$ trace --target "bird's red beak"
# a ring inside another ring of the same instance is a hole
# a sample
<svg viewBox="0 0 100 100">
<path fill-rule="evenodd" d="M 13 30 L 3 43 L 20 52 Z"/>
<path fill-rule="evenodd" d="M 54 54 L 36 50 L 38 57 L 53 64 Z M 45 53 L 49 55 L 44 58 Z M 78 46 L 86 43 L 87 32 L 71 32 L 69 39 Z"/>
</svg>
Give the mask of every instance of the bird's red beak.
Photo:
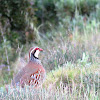
<svg viewBox="0 0 100 100">
<path fill-rule="evenodd" d="M 43 51 L 43 49 L 39 48 L 39 51 Z"/>
</svg>

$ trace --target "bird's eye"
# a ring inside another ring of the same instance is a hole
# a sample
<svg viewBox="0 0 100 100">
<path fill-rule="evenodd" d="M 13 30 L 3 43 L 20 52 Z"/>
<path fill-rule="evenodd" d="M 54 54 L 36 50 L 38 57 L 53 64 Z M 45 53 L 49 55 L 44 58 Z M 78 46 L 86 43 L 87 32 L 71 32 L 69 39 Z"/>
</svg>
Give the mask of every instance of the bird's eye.
<svg viewBox="0 0 100 100">
<path fill-rule="evenodd" d="M 35 50 L 39 50 L 39 48 L 35 48 Z"/>
</svg>

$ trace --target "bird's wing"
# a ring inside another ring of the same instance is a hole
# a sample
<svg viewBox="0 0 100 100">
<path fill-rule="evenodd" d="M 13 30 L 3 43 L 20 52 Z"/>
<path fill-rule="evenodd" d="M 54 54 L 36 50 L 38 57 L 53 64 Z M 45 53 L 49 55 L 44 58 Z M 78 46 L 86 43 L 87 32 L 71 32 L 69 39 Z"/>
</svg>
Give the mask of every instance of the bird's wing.
<svg viewBox="0 0 100 100">
<path fill-rule="evenodd" d="M 12 81 L 12 84 L 13 86 L 17 84 L 18 83 L 20 83 L 21 79 L 23 79 L 26 75 L 28 79 L 29 78 L 31 78 L 28 76 L 32 74 L 30 73 L 34 73 L 39 69 L 33 65 L 33 67 L 31 67 L 27 65 L 26 66 L 22 68 L 14 78 Z"/>
<path fill-rule="evenodd" d="M 33 80 L 37 80 L 36 77 L 37 76 L 38 76 L 37 72 L 38 74 L 38 68 L 36 68 L 30 71 L 27 71 L 21 78 L 21 83 L 20 81 L 22 87 L 24 84 L 24 83 L 28 85 L 30 85 L 30 81 Z"/>
</svg>

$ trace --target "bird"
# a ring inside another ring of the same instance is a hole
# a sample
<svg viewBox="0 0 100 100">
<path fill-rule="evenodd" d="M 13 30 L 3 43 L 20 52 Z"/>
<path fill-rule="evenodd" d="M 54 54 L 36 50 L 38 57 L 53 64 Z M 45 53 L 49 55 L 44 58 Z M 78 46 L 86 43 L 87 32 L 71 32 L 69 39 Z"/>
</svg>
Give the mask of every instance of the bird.
<svg viewBox="0 0 100 100">
<path fill-rule="evenodd" d="M 46 76 L 46 72 L 45 69 L 42 64 L 41 61 L 38 56 L 41 51 L 42 51 L 44 50 L 38 47 L 33 48 L 35 47 L 31 47 L 29 51 L 29 61 L 26 65 L 26 66 L 21 69 L 15 76 L 12 81 L 12 84 L 10 85 L 14 86 L 18 85 L 19 86 L 20 85 L 23 89 L 25 85 L 32 86 L 36 88 L 42 85 L 44 81 Z"/>
</svg>

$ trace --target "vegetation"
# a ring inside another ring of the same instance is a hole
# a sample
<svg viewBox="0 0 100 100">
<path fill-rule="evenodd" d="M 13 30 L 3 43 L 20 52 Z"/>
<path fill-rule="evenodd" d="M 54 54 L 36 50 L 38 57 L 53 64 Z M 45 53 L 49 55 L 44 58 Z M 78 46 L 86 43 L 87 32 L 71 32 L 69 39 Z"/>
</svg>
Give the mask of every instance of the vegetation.
<svg viewBox="0 0 100 100">
<path fill-rule="evenodd" d="M 0 56 L 0 76 L 1 74 L 0 81 L 0 99 L 7 99 L 12 100 L 12 99 L 41 100 L 52 100 L 50 99 L 57 100 L 75 100 L 79 99 L 83 100 L 85 99 L 96 100 L 100 100 L 100 33 L 100 1 L 98 0 L 41 0 L 4 0 L 0 0 Z M 13 75 L 17 73 L 28 61 L 28 51 L 31 46 L 38 46 L 44 49 L 44 53 L 40 54 L 40 58 L 46 70 L 47 74 L 46 79 L 44 83 L 42 88 L 38 90 L 33 89 L 27 86 L 23 89 L 19 87 L 13 88 L 10 85 Z M 9 87 L 7 94 L 5 86 Z"/>
</svg>

